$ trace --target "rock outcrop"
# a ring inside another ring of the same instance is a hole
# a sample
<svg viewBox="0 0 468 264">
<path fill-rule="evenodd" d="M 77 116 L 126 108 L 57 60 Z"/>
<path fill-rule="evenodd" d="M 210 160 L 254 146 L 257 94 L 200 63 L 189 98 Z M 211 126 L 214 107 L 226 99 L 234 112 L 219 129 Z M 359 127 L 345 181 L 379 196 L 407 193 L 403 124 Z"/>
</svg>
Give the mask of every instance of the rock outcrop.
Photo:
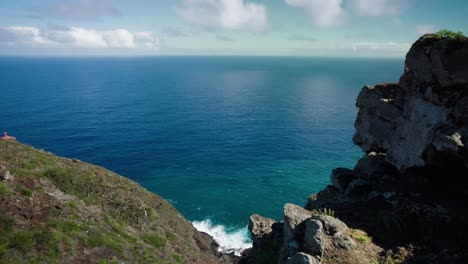
<svg viewBox="0 0 468 264">
<path fill-rule="evenodd" d="M 370 238 L 364 232 L 348 228 L 345 223 L 334 217 L 326 214 L 329 210 L 314 210 L 310 211 L 296 205 L 290 204 L 284 205 L 284 218 L 283 222 L 273 222 L 257 215 L 251 217 L 251 226 L 265 226 L 264 223 L 271 227 L 276 225 L 278 226 L 282 225 L 284 228 L 261 228 L 263 236 L 259 247 L 258 241 L 258 228 L 253 230 L 252 234 L 254 241 L 254 249 L 250 252 L 249 256 L 242 260 L 241 263 L 275 263 L 273 262 L 267 262 L 258 256 L 262 254 L 270 254 L 277 263 L 311 263 L 315 264 L 326 263 L 370 263 L 377 258 L 382 249 L 372 243 Z"/>
<path fill-rule="evenodd" d="M 269 237 L 284 237 L 280 248 L 268 248 L 269 252 L 277 254 L 278 263 L 468 263 L 468 247 L 465 240 L 468 235 L 468 192 L 466 187 L 468 182 L 468 38 L 441 38 L 436 35 L 425 35 L 414 44 L 407 55 L 404 72 L 399 83 L 370 86 L 364 86 L 357 99 L 356 106 L 360 109 L 355 123 L 356 133 L 352 140 L 366 153 L 353 169 L 337 168 L 331 174 L 331 184 L 322 191 L 310 196 L 304 209 L 287 203 L 284 210 L 283 228 L 271 232 Z M 244 263 L 260 263 L 254 261 L 256 256 L 264 252 L 254 246 Z"/>
<path fill-rule="evenodd" d="M 402 171 L 412 167 L 433 166 L 445 166 L 445 161 L 441 164 L 440 159 L 450 159 L 454 161 L 463 162 L 468 169 L 468 154 L 466 145 L 468 136 L 468 39 L 446 39 L 438 40 L 434 35 L 426 35 L 416 42 L 407 55 L 405 71 L 398 84 L 388 84 L 373 86 L 365 86 L 359 95 L 356 104 L 360 110 L 355 124 L 356 132 L 353 141 L 367 153 L 373 152 L 386 153 L 386 161 Z"/>
<path fill-rule="evenodd" d="M 0 181 L 10 181 L 14 178 L 13 177 L 10 172 L 9 172 L 5 166 L 1 166 L 0 169 Z"/>
</svg>

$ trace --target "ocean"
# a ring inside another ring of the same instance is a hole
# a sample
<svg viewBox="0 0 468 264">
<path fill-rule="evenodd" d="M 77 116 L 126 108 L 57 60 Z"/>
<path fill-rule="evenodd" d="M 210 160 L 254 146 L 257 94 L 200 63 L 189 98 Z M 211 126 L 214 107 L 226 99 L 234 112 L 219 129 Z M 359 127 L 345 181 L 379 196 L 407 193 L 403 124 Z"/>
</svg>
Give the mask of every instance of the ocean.
<svg viewBox="0 0 468 264">
<path fill-rule="evenodd" d="M 336 167 L 352 168 L 363 152 L 352 144 L 353 126 L 356 114 L 355 100 L 363 85 L 397 81 L 403 70 L 403 59 L 345 59 L 278 57 L 173 57 L 116 58 L 52 58 L 0 57 L 0 129 L 18 138 L 22 142 L 64 156 L 78 159 L 103 166 L 133 180 L 170 201 L 177 209 L 199 229 L 213 234 L 226 249 L 245 247 L 248 240 L 246 229 L 250 215 L 255 213 L 281 220 L 283 205 L 287 202 L 304 205 L 308 196 L 324 188 L 329 182 L 330 171 Z"/>
</svg>

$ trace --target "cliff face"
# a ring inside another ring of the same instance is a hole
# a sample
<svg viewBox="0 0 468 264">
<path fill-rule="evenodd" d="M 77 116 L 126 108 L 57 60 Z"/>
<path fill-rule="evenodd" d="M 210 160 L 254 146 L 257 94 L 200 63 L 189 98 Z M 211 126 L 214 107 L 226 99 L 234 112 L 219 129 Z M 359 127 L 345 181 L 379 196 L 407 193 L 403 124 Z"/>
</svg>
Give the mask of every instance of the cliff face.
<svg viewBox="0 0 468 264">
<path fill-rule="evenodd" d="M 365 86 L 359 95 L 356 102 L 359 112 L 355 123 L 356 133 L 353 140 L 366 153 L 353 169 L 338 168 L 332 171 L 331 184 L 324 190 L 309 197 L 305 208 L 286 204 L 284 211 L 284 220 L 279 222 L 256 215 L 251 217 L 250 228 L 254 242 L 253 248 L 244 259 L 244 263 L 262 263 L 265 254 L 273 255 L 277 263 L 468 263 L 468 247 L 465 242 L 468 231 L 468 192 L 466 188 L 468 181 L 468 38 L 441 38 L 435 35 L 425 35 L 413 45 L 406 58 L 405 69 L 399 83 Z"/>
<path fill-rule="evenodd" d="M 398 84 L 379 85 L 374 87 L 365 86 L 357 100 L 357 106 L 360 110 L 355 125 L 357 131 L 353 139 L 355 144 L 359 145 L 365 153 L 376 152 L 386 153 L 386 161 L 402 171 L 412 167 L 431 166 L 445 166 L 447 160 L 463 163 L 468 169 L 468 150 L 467 146 L 468 132 L 468 39 L 449 39 L 437 40 L 434 36 L 428 35 L 423 37 L 415 43 L 407 55 L 405 71 Z"/>
<path fill-rule="evenodd" d="M 190 223 L 166 201 L 160 197 L 147 191 L 136 183 L 102 168 L 73 159 L 60 158 L 49 153 L 26 146 L 14 141 L 0 140 L 0 263 L 198 263 L 202 264 L 223 262 L 222 256 L 216 254 L 217 244 L 207 235 L 196 231 Z"/>
</svg>

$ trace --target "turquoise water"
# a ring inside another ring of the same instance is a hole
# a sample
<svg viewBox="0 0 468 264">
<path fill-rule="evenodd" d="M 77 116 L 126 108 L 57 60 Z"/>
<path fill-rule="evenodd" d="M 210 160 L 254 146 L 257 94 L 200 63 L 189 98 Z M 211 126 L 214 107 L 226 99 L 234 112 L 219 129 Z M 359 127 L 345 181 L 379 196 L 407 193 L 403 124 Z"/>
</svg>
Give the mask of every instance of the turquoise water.
<svg viewBox="0 0 468 264">
<path fill-rule="evenodd" d="M 188 219 L 200 221 L 210 219 L 212 223 L 232 228 L 246 227 L 250 214 L 256 213 L 279 219 L 285 202 L 291 202 L 301 205 L 305 204 L 307 196 L 328 185 L 330 172 L 335 167 L 352 167 L 361 154 L 360 150 L 352 144 L 353 125 L 356 113 L 355 98 L 363 85 L 397 81 L 403 69 L 403 60 L 295 58 L 269 57 L 204 57 L 108 58 L 0 58 L 0 129 L 5 130 L 23 142 L 64 156 L 76 158 L 101 165 L 136 181 L 167 199 Z"/>
</svg>

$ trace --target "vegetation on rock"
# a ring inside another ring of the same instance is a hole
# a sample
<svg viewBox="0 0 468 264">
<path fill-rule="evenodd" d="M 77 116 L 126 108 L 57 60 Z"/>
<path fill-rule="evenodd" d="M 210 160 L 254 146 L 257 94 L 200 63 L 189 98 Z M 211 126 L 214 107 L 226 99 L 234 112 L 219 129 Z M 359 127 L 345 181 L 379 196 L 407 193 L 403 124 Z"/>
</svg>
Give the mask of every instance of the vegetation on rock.
<svg viewBox="0 0 468 264">
<path fill-rule="evenodd" d="M 445 30 L 441 30 L 435 33 L 435 36 L 441 39 L 448 38 L 462 38 L 466 36 L 460 31 L 452 31 L 444 29 Z"/>
</svg>

